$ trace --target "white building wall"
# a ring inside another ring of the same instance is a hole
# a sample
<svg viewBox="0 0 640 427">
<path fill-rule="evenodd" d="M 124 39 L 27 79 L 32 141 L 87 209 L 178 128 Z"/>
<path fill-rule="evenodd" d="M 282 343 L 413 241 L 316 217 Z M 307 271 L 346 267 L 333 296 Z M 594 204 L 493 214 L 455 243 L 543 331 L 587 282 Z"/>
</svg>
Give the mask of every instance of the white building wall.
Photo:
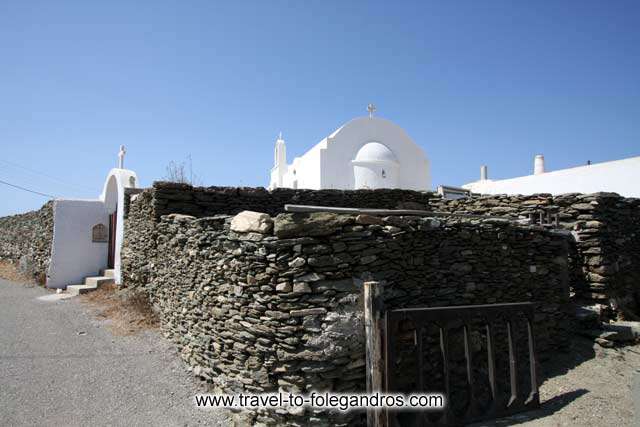
<svg viewBox="0 0 640 427">
<path fill-rule="evenodd" d="M 120 256 L 124 231 L 124 192 L 126 188 L 137 188 L 137 177 L 135 172 L 124 169 L 114 168 L 109 173 L 105 182 L 102 193 L 98 200 L 71 200 L 59 199 L 54 201 L 54 232 L 50 265 L 48 270 L 46 286 L 50 288 L 65 288 L 69 285 L 82 283 L 85 277 L 97 275 L 101 269 L 107 269 L 108 257 L 108 242 L 92 242 L 92 227 L 100 222 L 109 230 L 109 215 L 117 210 L 117 219 L 114 266 L 114 279 L 117 284 L 121 283 L 121 261 Z"/>
<path fill-rule="evenodd" d="M 372 118 L 364 117 L 352 120 L 333 134 L 327 141 L 326 162 L 323 166 L 327 182 L 323 182 L 323 188 L 354 189 L 355 185 L 354 169 L 352 163 L 359 149 L 367 143 L 376 142 L 383 144 L 392 150 L 398 160 L 399 166 L 397 181 L 398 188 L 425 191 L 431 188 L 429 163 L 422 149 L 408 136 L 404 130 L 391 121 L 377 117 Z"/>
<path fill-rule="evenodd" d="M 50 263 L 47 276 L 47 288 L 66 288 L 67 285 L 83 283 L 84 278 L 88 276 L 95 276 L 99 271 L 107 267 L 108 242 L 92 242 L 92 229 L 94 225 L 101 223 L 108 229 L 109 223 L 108 215 L 103 202 L 99 200 L 54 200 L 54 218 L 53 238 Z"/>
<path fill-rule="evenodd" d="M 303 156 L 294 158 L 291 164 L 287 166 L 286 172 L 283 177 L 283 182 L 282 187 L 287 188 L 321 189 L 321 159 L 322 151 L 317 144 Z"/>
<path fill-rule="evenodd" d="M 487 194 L 521 194 L 525 195 L 539 193 L 563 194 L 576 192 L 583 193 L 606 192 L 614 192 L 626 197 L 640 197 L 640 156 L 626 159 L 582 166 L 509 179 L 477 181 L 462 186 L 476 193 Z"/>
<path fill-rule="evenodd" d="M 361 117 L 349 122 L 306 152 L 303 156 L 295 158 L 288 168 L 283 180 L 283 187 L 314 189 L 355 189 L 354 160 L 359 149 L 369 142 L 376 142 L 383 144 L 393 151 L 399 164 L 395 178 L 396 188 L 424 191 L 431 188 L 429 162 L 421 148 L 413 142 L 403 129 L 388 120 L 377 117 Z"/>
</svg>

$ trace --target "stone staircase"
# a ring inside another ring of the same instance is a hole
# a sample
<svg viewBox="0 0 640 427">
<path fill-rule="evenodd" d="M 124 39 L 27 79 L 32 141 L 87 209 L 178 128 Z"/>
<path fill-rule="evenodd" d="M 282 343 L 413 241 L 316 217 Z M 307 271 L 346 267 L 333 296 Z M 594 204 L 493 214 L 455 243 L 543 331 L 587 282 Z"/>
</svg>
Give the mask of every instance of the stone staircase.
<svg viewBox="0 0 640 427">
<path fill-rule="evenodd" d="M 112 269 L 101 270 L 100 276 L 85 277 L 84 284 L 67 285 L 66 291 L 71 295 L 79 295 L 87 293 L 96 290 L 100 285 L 110 284 L 114 283 L 114 270 Z"/>
</svg>

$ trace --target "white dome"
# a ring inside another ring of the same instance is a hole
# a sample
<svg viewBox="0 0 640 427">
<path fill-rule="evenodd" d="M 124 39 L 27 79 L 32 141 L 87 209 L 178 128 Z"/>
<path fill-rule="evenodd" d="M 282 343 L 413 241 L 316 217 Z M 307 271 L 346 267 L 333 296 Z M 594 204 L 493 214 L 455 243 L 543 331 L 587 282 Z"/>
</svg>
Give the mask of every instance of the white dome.
<svg viewBox="0 0 640 427">
<path fill-rule="evenodd" d="M 385 145 L 377 142 L 369 142 L 360 148 L 355 157 L 355 162 L 367 162 L 382 163 L 380 162 L 389 163 L 399 163 L 394 153 Z"/>
</svg>

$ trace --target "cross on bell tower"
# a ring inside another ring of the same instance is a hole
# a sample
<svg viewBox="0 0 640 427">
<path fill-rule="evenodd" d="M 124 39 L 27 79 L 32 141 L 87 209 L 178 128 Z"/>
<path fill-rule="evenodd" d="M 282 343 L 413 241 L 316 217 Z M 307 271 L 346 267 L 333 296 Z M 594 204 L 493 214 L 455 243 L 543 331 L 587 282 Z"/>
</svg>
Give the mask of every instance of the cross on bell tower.
<svg viewBox="0 0 640 427">
<path fill-rule="evenodd" d="M 124 163 L 124 159 L 126 152 L 125 146 L 124 145 L 120 145 L 120 150 L 118 154 L 119 162 L 119 169 L 123 169 Z"/>
<path fill-rule="evenodd" d="M 375 105 L 371 103 L 369 103 L 367 107 L 367 111 L 369 112 L 369 118 L 372 118 L 373 116 L 373 114 L 377 109 Z"/>
</svg>

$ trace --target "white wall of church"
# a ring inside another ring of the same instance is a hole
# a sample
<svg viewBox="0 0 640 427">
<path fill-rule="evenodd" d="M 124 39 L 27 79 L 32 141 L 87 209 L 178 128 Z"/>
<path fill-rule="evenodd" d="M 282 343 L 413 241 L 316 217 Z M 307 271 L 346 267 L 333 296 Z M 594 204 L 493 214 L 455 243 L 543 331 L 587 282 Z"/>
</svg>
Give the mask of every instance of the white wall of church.
<svg viewBox="0 0 640 427">
<path fill-rule="evenodd" d="M 576 192 L 583 193 L 606 192 L 614 192 L 626 197 L 640 197 L 640 156 L 626 159 L 582 166 L 509 179 L 476 181 L 462 186 L 474 192 L 484 194 L 521 194 L 525 195 L 539 193 L 550 193 L 555 195 L 559 194 Z"/>
<path fill-rule="evenodd" d="M 363 117 L 352 120 L 314 146 L 302 156 L 296 158 L 287 167 L 282 180 L 282 187 L 306 189 L 352 189 L 364 187 L 371 188 L 398 188 L 425 191 L 431 188 L 429 162 L 421 148 L 413 142 L 403 129 L 388 120 L 376 117 Z M 390 149 L 394 160 L 393 164 L 377 159 L 370 161 L 355 161 L 359 151 L 366 145 L 377 145 Z M 279 175 L 274 167 L 271 175 L 270 188 L 276 188 Z M 356 185 L 356 170 L 360 176 Z"/>
<path fill-rule="evenodd" d="M 322 188 L 321 176 L 322 150 L 317 144 L 303 156 L 295 158 L 291 165 L 288 166 L 288 170 L 283 183 L 285 187 L 292 188 L 317 189 Z"/>
<path fill-rule="evenodd" d="M 392 188 L 398 188 L 398 167 L 395 165 L 386 165 L 378 163 L 372 163 L 368 164 L 354 164 L 354 176 L 355 180 L 354 189 L 369 189 Z"/>
<path fill-rule="evenodd" d="M 88 276 L 95 276 L 102 269 L 106 268 L 108 243 L 99 242 L 92 242 L 92 230 L 93 226 L 100 223 L 105 225 L 108 230 L 109 222 L 108 216 L 103 202 L 99 200 L 54 200 L 54 216 L 53 239 L 51 253 L 51 259 L 47 276 L 47 287 L 64 289 L 67 285 L 83 283 L 84 278 Z"/>
<path fill-rule="evenodd" d="M 354 119 L 335 132 L 331 137 L 327 138 L 327 147 L 323 152 L 322 179 L 322 188 L 355 189 L 355 181 L 354 168 L 352 162 L 361 148 L 367 143 L 376 142 L 383 144 L 391 150 L 397 159 L 399 164 L 397 180 L 397 188 L 408 189 L 423 191 L 431 188 L 429 163 L 422 149 L 408 136 L 404 130 L 389 120 L 377 117 L 364 117 Z"/>
<path fill-rule="evenodd" d="M 51 259 L 47 275 L 47 288 L 65 288 L 69 285 L 82 283 L 85 277 L 98 275 L 100 270 L 107 268 L 108 258 L 108 242 L 92 242 L 92 230 L 93 226 L 100 223 L 109 229 L 109 215 L 117 210 L 117 218 L 114 267 L 114 278 L 116 283 L 121 283 L 120 260 L 120 254 L 124 232 L 124 192 L 126 188 L 135 188 L 137 184 L 137 177 L 135 172 L 126 169 L 114 168 L 109 172 L 99 199 L 93 200 L 80 200 L 58 199 L 54 201 L 54 228 Z"/>
<path fill-rule="evenodd" d="M 398 182 L 400 169 L 398 159 L 388 146 L 377 142 L 369 142 L 359 149 L 352 164 L 354 175 L 354 189 L 365 189 L 398 188 Z"/>
</svg>

